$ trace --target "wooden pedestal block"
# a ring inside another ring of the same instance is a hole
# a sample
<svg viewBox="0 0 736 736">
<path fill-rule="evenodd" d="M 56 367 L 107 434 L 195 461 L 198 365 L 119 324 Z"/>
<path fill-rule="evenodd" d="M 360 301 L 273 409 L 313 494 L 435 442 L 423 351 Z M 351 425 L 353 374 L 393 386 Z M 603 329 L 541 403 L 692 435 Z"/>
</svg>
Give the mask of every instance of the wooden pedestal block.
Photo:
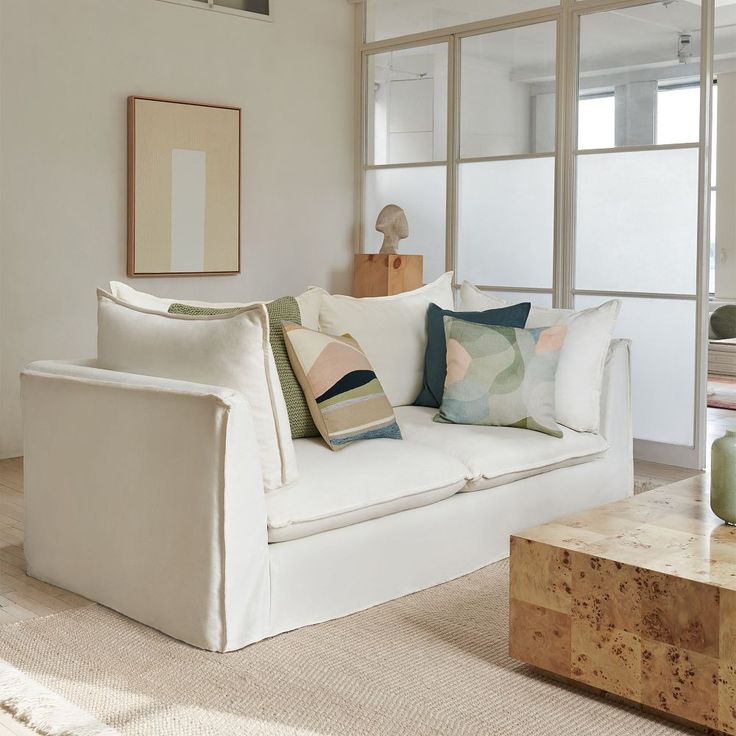
<svg viewBox="0 0 736 736">
<path fill-rule="evenodd" d="M 354 264 L 353 296 L 358 297 L 366 297 L 387 296 L 417 289 L 423 285 L 423 256 L 419 255 L 356 254 Z"/>
</svg>

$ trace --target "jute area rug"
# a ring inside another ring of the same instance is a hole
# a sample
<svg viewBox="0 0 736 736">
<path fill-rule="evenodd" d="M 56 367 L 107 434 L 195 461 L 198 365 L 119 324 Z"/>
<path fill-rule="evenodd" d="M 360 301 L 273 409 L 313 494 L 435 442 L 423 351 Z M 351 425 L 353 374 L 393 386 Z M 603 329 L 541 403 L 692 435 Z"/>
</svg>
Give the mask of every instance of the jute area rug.
<svg viewBox="0 0 736 736">
<path fill-rule="evenodd" d="M 6 690 L 13 677 L 28 678 L 25 694 L 5 699 L 5 706 L 54 734 L 70 736 L 120 733 L 124 736 L 295 736 L 426 736 L 430 735 L 537 736 L 653 736 L 694 733 L 640 712 L 557 683 L 512 660 L 507 654 L 508 564 L 505 560 L 459 580 L 329 623 L 308 627 L 226 655 L 201 652 L 96 605 L 0 628 L 0 655 L 6 662 Z"/>
</svg>

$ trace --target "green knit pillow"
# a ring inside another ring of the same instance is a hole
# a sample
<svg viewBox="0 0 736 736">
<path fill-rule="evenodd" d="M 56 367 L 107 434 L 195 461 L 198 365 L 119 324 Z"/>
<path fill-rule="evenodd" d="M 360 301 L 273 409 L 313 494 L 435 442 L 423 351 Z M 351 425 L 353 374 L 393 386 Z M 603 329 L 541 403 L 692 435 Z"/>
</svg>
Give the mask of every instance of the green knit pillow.
<svg viewBox="0 0 736 736">
<path fill-rule="evenodd" d="M 717 339 L 730 339 L 736 337 L 736 305 L 724 305 L 716 309 L 711 316 L 710 321 L 710 325 L 713 333 Z"/>
<path fill-rule="evenodd" d="M 291 366 L 286 349 L 282 327 L 282 321 L 301 323 L 301 316 L 298 303 L 294 297 L 286 296 L 265 304 L 269 317 L 269 338 L 276 367 L 285 400 L 293 439 L 320 436 L 310 413 L 304 395 Z M 172 303 L 168 309 L 168 313 L 192 316 L 211 316 L 231 313 L 240 308 L 220 308 L 198 307 L 180 303 Z"/>
</svg>

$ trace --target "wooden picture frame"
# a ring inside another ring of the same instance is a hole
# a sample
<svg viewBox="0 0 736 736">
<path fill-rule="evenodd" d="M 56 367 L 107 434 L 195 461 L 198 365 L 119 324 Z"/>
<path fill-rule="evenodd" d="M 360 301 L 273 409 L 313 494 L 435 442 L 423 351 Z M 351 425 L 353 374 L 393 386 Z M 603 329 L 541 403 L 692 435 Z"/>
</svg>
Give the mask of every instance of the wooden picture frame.
<svg viewBox="0 0 736 736">
<path fill-rule="evenodd" d="M 130 96 L 128 100 L 128 214 L 127 273 L 129 277 L 234 275 L 241 272 L 241 108 L 148 97 Z"/>
</svg>

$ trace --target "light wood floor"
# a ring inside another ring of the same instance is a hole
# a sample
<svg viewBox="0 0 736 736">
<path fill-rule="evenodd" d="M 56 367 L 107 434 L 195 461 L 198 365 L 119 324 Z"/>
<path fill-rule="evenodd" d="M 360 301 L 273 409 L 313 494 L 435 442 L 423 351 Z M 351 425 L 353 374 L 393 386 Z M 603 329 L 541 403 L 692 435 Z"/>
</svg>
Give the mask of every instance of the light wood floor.
<svg viewBox="0 0 736 736">
<path fill-rule="evenodd" d="M 635 461 L 635 480 L 645 480 L 649 479 L 668 483 L 680 481 L 699 473 L 688 469 L 651 463 L 644 461 Z M 707 464 L 710 465 L 710 447 L 714 440 L 722 436 L 728 428 L 736 427 L 736 411 L 725 409 L 708 408 L 707 438 Z"/>
<path fill-rule="evenodd" d="M 26 576 L 23 549 L 23 470 L 21 458 L 0 461 L 0 625 L 46 615 L 88 604 L 84 598 Z M 682 480 L 697 474 L 692 470 L 638 461 L 634 464 L 636 480 L 653 480 L 667 483 Z M 710 444 L 716 438 L 722 435 L 727 427 L 736 425 L 736 411 L 709 408 L 708 436 Z M 32 732 L 18 724 L 0 710 L 0 736 L 6 736 L 10 734 L 26 736 Z"/>
</svg>

